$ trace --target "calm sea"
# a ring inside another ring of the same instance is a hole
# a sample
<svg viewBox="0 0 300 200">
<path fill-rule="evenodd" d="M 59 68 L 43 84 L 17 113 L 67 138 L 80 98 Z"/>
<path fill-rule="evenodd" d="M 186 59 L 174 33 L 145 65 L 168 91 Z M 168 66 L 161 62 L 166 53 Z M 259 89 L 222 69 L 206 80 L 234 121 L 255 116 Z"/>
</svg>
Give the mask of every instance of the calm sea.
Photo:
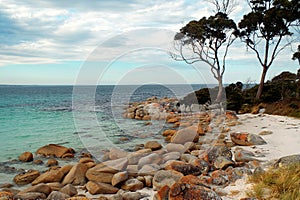
<svg viewBox="0 0 300 200">
<path fill-rule="evenodd" d="M 35 152 L 39 147 L 52 143 L 74 148 L 77 152 L 84 151 L 89 151 L 97 158 L 101 158 L 103 151 L 115 147 L 130 151 L 137 144 L 145 143 L 146 141 L 156 139 L 162 142 L 161 130 L 167 126 L 163 121 L 152 121 L 153 125 L 146 127 L 145 122 L 123 118 L 122 114 L 129 101 L 142 101 L 152 96 L 163 97 L 181 97 L 193 91 L 204 87 L 204 85 L 170 85 L 166 86 L 160 85 L 126 86 L 79 86 L 75 87 L 71 86 L 14 86 L 0 85 L 0 183 L 11 181 L 14 174 L 6 173 L 6 165 L 22 169 L 39 168 L 28 163 L 10 162 L 17 158 L 20 154 L 25 151 Z"/>
<path fill-rule="evenodd" d="M 157 85 L 146 85 L 142 86 L 78 86 L 74 90 L 73 86 L 0 86 L 0 153 L 1 151 L 0 162 L 17 158 L 18 155 L 25 151 L 35 152 L 41 146 L 51 143 L 59 144 L 74 148 L 76 150 L 80 150 L 84 148 L 91 150 L 95 149 L 100 150 L 107 149 L 115 145 L 121 148 L 128 149 L 132 149 L 135 145 L 160 136 L 159 131 L 164 125 L 159 122 L 154 122 L 153 126 L 145 127 L 144 122 L 133 120 L 123 119 L 121 115 L 126 104 L 130 101 L 141 101 L 153 96 L 162 97 L 181 97 L 192 91 L 200 88 L 204 85 L 171 85 L 167 86 Z"/>
</svg>

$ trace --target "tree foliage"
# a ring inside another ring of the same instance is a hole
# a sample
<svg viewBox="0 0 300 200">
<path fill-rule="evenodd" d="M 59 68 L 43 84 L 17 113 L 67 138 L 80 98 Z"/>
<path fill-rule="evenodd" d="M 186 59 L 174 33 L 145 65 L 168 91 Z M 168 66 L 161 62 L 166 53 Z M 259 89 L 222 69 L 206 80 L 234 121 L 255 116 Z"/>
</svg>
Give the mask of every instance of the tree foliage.
<svg viewBox="0 0 300 200">
<path fill-rule="evenodd" d="M 258 60 L 263 69 L 262 73 L 259 87 L 255 98 L 260 98 L 262 93 L 266 74 L 268 70 L 272 64 L 277 55 L 288 45 L 286 44 L 281 45 L 284 37 L 292 35 L 291 28 L 294 22 L 299 21 L 299 6 L 300 4 L 298 0 L 250 0 L 249 4 L 253 10 L 251 12 L 243 16 L 243 18 L 238 25 L 241 30 L 240 35 L 242 41 L 246 43 L 247 47 L 255 52 Z M 263 45 L 263 48 L 260 46 Z"/>
<path fill-rule="evenodd" d="M 300 66 L 300 45 L 298 45 L 298 47 L 297 52 L 294 53 L 292 59 L 295 60 L 297 59 L 299 63 Z"/>
<path fill-rule="evenodd" d="M 216 100 L 218 103 L 222 97 L 223 86 L 222 80 L 225 69 L 226 64 L 225 62 L 229 47 L 233 42 L 236 37 L 237 31 L 237 27 L 234 21 L 227 16 L 227 14 L 219 12 L 214 15 L 207 18 L 205 16 L 198 21 L 194 20 L 190 22 L 182 28 L 180 29 L 180 33 L 176 34 L 174 39 L 175 41 L 176 47 L 180 54 L 180 59 L 177 55 L 173 55 L 174 59 L 178 60 L 183 59 L 186 63 L 191 64 L 200 61 L 202 61 L 208 64 L 215 79 L 218 80 L 219 86 L 219 91 Z"/>
</svg>

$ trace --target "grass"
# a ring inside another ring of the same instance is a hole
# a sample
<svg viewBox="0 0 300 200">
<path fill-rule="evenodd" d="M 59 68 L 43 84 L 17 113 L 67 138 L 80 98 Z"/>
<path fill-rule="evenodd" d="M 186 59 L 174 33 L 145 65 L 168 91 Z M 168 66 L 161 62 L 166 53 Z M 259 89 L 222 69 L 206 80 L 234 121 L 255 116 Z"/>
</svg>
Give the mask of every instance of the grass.
<svg viewBox="0 0 300 200">
<path fill-rule="evenodd" d="M 266 104 L 266 113 L 269 114 L 281 115 L 293 117 L 298 118 L 300 118 L 300 101 L 296 99 L 287 99 L 285 100 Z"/>
<path fill-rule="evenodd" d="M 271 169 L 265 172 L 255 174 L 249 177 L 250 182 L 255 183 L 251 191 L 247 193 L 248 196 L 257 198 L 259 200 L 275 199 L 286 200 L 300 200 L 300 164 L 294 164 L 292 165 L 275 169 Z"/>
<path fill-rule="evenodd" d="M 294 110 L 296 111 L 292 111 L 288 116 L 298 118 L 300 118 L 300 111 L 298 110 Z"/>
</svg>

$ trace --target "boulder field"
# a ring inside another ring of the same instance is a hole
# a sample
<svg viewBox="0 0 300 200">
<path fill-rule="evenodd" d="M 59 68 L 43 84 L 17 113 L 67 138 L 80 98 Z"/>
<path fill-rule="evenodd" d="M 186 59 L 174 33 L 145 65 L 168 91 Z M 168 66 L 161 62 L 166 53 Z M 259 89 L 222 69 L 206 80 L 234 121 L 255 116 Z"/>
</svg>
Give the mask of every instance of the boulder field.
<svg viewBox="0 0 300 200">
<path fill-rule="evenodd" d="M 70 200 L 81 199 L 136 200 L 140 199 L 173 200 L 190 200 L 194 199 L 211 200 L 220 200 L 224 197 L 232 195 L 223 189 L 229 185 L 233 184 L 238 180 L 259 170 L 265 162 L 260 152 L 248 151 L 245 147 L 255 148 L 268 144 L 263 137 L 269 134 L 250 133 L 246 130 L 232 131 L 231 127 L 241 124 L 235 113 L 229 111 L 222 114 L 215 112 L 178 113 L 175 109 L 173 100 L 163 99 L 165 100 L 148 99 L 142 109 L 138 110 L 139 104 L 135 104 L 127 109 L 133 109 L 130 112 L 126 111 L 125 117 L 140 120 L 149 120 L 156 116 L 155 120 L 163 119 L 172 128 L 164 130 L 161 134 L 165 137 L 165 141 L 148 140 L 138 149 L 130 153 L 116 147 L 107 150 L 101 161 L 97 160 L 89 153 L 78 155 L 74 149 L 54 144 L 49 144 L 38 149 L 35 153 L 25 152 L 19 156 L 19 162 L 23 162 L 32 166 L 32 170 L 27 170 L 17 174 L 11 182 L 0 185 L 0 199 L 66 199 Z M 278 167 L 286 163 L 295 162 L 300 162 L 300 155 L 292 155 L 280 159 L 273 165 Z M 33 168 L 38 164 L 46 165 L 47 169 L 42 171 Z M 49 158 L 47 163 L 42 162 L 37 155 Z M 60 165 L 72 160 L 72 164 Z M 148 114 L 143 110 L 148 105 Z M 163 104 L 167 109 L 161 110 Z M 150 192 L 146 193 L 145 188 Z"/>
</svg>

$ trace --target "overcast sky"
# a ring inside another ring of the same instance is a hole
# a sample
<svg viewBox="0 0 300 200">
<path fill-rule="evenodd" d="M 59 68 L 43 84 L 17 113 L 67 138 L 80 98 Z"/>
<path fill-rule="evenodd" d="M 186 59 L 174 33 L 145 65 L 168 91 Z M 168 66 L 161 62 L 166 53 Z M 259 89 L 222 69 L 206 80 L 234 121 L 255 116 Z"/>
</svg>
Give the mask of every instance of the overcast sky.
<svg viewBox="0 0 300 200">
<path fill-rule="evenodd" d="M 0 84 L 113 84 L 158 83 L 215 83 L 206 64 L 202 63 L 192 66 L 173 60 L 167 52 L 172 50 L 172 40 L 174 35 L 180 28 L 191 20 L 200 18 L 213 14 L 214 7 L 205 0 L 185 0 L 167 1 L 163 0 L 151 1 L 127 0 L 108 0 L 88 1 L 74 0 L 70 1 L 54 0 L 33 1 L 29 0 L 16 1 L 12 0 L 0 0 Z M 258 82 L 260 77 L 261 69 L 254 54 L 246 49 L 246 47 L 237 40 L 231 49 L 224 78 L 226 83 L 249 80 Z M 281 72 L 287 70 L 296 72 L 299 66 L 297 62 L 291 60 L 291 49 L 287 48 L 278 58 L 268 73 L 267 78 L 271 78 Z M 239 0 L 230 16 L 237 22 L 249 11 L 247 4 L 243 0 Z"/>
</svg>

